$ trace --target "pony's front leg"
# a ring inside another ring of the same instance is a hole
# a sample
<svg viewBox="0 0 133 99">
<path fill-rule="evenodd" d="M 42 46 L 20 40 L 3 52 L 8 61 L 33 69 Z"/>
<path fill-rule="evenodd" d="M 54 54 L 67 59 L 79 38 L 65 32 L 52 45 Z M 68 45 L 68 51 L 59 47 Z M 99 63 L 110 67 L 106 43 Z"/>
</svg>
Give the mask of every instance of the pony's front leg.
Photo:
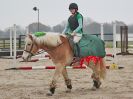
<svg viewBox="0 0 133 99">
<path fill-rule="evenodd" d="M 51 83 L 50 84 L 50 89 L 48 90 L 51 92 L 46 95 L 51 96 L 55 93 L 56 84 L 59 77 L 62 72 L 62 71 L 64 67 L 63 65 L 59 64 L 57 64 L 56 67 L 54 75 Z"/>
<path fill-rule="evenodd" d="M 72 87 L 71 80 L 72 79 L 69 79 L 66 68 L 64 68 L 62 72 L 62 74 L 64 78 L 65 83 L 67 87 L 66 93 L 67 91 L 68 93 L 71 92 Z"/>
</svg>

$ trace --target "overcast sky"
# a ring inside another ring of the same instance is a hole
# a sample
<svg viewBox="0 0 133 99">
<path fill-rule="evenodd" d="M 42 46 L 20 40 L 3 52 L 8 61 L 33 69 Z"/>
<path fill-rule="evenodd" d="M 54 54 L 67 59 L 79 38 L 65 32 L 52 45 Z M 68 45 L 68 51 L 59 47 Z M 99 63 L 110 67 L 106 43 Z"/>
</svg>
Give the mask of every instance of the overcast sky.
<svg viewBox="0 0 133 99">
<path fill-rule="evenodd" d="M 0 0 L 0 29 L 6 29 L 4 28 L 14 25 L 12 24 L 17 24 L 24 27 L 33 22 L 36 22 L 37 20 L 37 12 L 36 12 L 32 10 L 34 6 L 37 6 L 40 10 L 40 22 L 47 25 L 53 26 L 60 23 L 61 22 L 69 17 L 70 13 L 68 9 L 68 7 L 71 2 L 74 2 L 78 4 L 79 8 L 79 12 L 85 17 L 89 17 L 96 21 L 101 22 L 109 22 L 117 20 L 123 21 L 127 24 L 129 24 L 133 23 L 133 0 Z"/>
</svg>

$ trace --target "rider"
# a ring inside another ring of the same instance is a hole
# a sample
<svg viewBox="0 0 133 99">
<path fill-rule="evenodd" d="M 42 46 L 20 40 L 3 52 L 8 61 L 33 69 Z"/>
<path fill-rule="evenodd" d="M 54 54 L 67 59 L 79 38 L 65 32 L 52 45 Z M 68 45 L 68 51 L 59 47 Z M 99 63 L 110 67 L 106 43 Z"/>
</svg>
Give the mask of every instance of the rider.
<svg viewBox="0 0 133 99">
<path fill-rule="evenodd" d="M 72 3 L 69 5 L 69 9 L 72 15 L 70 15 L 70 18 L 69 16 L 67 24 L 63 32 L 64 33 L 67 35 L 68 33 L 72 33 L 70 34 L 74 37 L 73 38 L 74 43 L 78 43 L 82 36 L 83 32 L 83 17 L 78 11 L 78 5 L 76 3 Z"/>
</svg>

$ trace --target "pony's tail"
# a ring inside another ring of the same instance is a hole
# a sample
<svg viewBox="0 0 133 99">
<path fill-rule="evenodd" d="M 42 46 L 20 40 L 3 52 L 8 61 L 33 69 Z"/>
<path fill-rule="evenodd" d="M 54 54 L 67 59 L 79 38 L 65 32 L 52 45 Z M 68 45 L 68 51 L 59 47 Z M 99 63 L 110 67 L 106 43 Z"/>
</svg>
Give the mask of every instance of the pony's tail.
<svg viewBox="0 0 133 99">
<path fill-rule="evenodd" d="M 103 57 L 100 61 L 100 65 L 99 63 L 100 67 L 99 70 L 100 68 L 99 75 L 101 79 L 105 79 L 106 77 L 106 67 L 104 58 Z"/>
</svg>

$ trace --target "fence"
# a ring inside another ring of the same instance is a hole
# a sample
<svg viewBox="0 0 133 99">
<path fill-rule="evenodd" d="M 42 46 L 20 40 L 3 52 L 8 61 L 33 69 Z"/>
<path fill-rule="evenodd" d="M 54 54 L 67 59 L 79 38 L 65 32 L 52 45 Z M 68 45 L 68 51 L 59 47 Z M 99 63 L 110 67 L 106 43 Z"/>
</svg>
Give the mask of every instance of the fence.
<svg viewBox="0 0 133 99">
<path fill-rule="evenodd" d="M 0 38 L 0 49 L 10 49 L 10 38 Z M 25 35 L 20 35 L 18 36 L 20 37 L 16 38 L 17 42 L 16 46 L 17 44 L 17 49 L 23 49 L 24 47 L 24 39 Z M 13 39 L 12 38 L 12 40 L 13 40 Z M 13 47 L 13 44 L 12 45 Z"/>
<path fill-rule="evenodd" d="M 10 47 L 10 38 L 0 38 L 0 49 L 9 49 Z M 16 38 L 17 42 L 16 46 L 17 44 L 17 49 L 23 49 L 24 47 L 24 43 L 25 35 L 20 35 L 18 36 L 20 37 Z M 104 34 L 104 41 L 107 42 L 111 42 L 112 44 L 113 38 L 113 34 L 111 33 L 106 33 L 108 34 Z M 118 47 L 119 47 L 120 39 L 120 34 L 117 34 L 116 37 L 116 42 L 117 40 L 116 45 Z M 133 33 L 129 33 L 129 41 L 133 41 Z M 101 34 L 93 34 L 91 35 L 95 35 L 100 38 Z M 109 45 L 111 44 L 109 43 L 108 43 Z"/>
</svg>

